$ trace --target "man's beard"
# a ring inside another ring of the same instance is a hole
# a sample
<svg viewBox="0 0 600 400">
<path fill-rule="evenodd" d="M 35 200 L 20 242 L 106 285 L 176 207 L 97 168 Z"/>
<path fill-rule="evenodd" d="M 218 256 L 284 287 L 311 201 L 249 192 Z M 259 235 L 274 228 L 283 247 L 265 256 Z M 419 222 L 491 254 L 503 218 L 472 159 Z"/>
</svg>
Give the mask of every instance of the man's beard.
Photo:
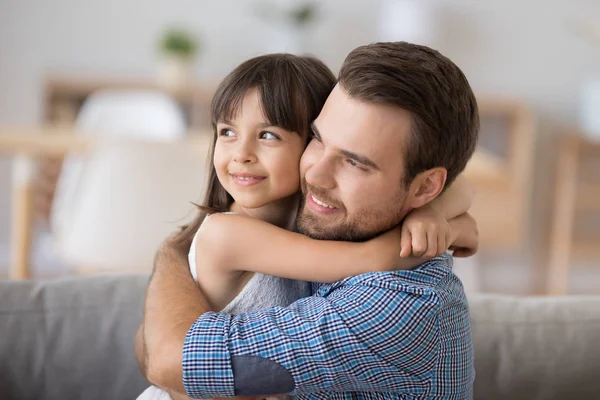
<svg viewBox="0 0 600 400">
<path fill-rule="evenodd" d="M 313 239 L 358 242 L 363 242 L 371 239 L 395 227 L 401 223 L 404 216 L 402 212 L 404 203 L 406 199 L 406 190 L 401 192 L 392 203 L 393 207 L 383 207 L 379 209 L 370 208 L 366 210 L 362 210 L 350 219 L 346 218 L 335 225 L 331 224 L 321 225 L 320 218 L 311 211 L 306 204 L 307 184 L 303 178 L 302 183 L 302 196 L 296 221 L 296 231 Z M 330 201 L 324 190 L 316 187 L 310 186 L 310 192 L 328 204 L 338 204 Z M 344 212 L 345 208 L 340 204 L 340 212 Z"/>
</svg>

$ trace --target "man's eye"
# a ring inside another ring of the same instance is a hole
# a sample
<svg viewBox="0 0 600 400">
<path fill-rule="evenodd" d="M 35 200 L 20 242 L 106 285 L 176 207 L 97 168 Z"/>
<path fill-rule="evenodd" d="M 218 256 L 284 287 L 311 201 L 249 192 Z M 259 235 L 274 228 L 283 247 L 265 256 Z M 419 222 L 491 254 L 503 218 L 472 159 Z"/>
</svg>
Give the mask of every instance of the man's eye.
<svg viewBox="0 0 600 400">
<path fill-rule="evenodd" d="M 223 128 L 225 129 L 221 129 L 219 136 L 230 137 L 236 136 L 232 129 L 227 128 Z"/>
<path fill-rule="evenodd" d="M 276 135 L 271 132 L 265 131 L 266 132 L 262 132 L 260 137 L 261 139 L 270 140 L 279 140 L 280 138 Z"/>
<path fill-rule="evenodd" d="M 364 172 L 368 172 L 368 169 L 366 168 L 362 165 L 351 159 L 346 159 L 346 162 L 354 168 L 359 169 L 359 170 Z"/>
</svg>

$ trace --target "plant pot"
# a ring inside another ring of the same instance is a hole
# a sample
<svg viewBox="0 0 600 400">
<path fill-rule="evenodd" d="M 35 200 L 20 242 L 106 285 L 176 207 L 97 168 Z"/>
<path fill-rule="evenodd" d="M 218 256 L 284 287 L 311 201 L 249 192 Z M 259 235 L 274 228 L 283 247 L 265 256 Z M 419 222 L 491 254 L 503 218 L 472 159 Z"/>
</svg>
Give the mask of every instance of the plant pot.
<svg viewBox="0 0 600 400">
<path fill-rule="evenodd" d="M 191 60 L 186 57 L 174 55 L 165 55 L 162 59 L 159 66 L 157 80 L 160 85 L 172 90 L 180 89 L 184 87 L 189 83 L 191 74 L 192 64 Z"/>
</svg>

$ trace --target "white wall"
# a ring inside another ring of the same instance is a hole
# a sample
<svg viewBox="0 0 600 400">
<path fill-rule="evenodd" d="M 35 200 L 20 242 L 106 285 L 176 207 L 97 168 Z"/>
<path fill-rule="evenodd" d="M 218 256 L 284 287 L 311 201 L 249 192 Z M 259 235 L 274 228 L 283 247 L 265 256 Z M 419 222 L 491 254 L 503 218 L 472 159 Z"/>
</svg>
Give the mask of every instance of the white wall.
<svg viewBox="0 0 600 400">
<path fill-rule="evenodd" d="M 547 255 L 543 250 L 550 231 L 549 218 L 552 208 L 553 184 L 555 176 L 556 146 L 558 137 L 577 125 L 580 88 L 589 80 L 600 79 L 600 42 L 595 46 L 576 33 L 569 23 L 576 19 L 599 22 L 595 16 L 600 15 L 600 2 L 589 0 L 560 1 L 556 0 L 512 0 L 494 1 L 442 0 L 433 2 L 443 22 L 441 39 L 434 46 L 461 66 L 476 92 L 521 99 L 530 104 L 539 117 L 533 215 L 535 240 L 528 259 L 541 276 L 547 267 Z M 528 272 L 510 256 L 482 272 L 485 287 L 493 287 L 497 290 L 520 293 L 528 292 L 532 286 L 537 291 L 541 282 L 529 282 Z M 573 276 L 573 291 L 589 291 L 588 281 L 594 276 L 589 274 Z"/>
<path fill-rule="evenodd" d="M 154 0 L 150 2 L 139 0 L 53 0 L 0 0 L 0 123 L 37 123 L 41 116 L 41 84 L 45 75 L 51 73 L 76 73 L 102 76 L 153 75 L 156 64 L 155 42 L 162 29 L 171 23 L 183 24 L 202 36 L 204 45 L 196 75 L 203 80 L 218 79 L 239 62 L 258 53 L 277 49 L 277 29 L 261 22 L 252 14 L 257 1 L 241 0 L 200 1 L 196 0 Z M 536 187 L 539 218 L 543 223 L 549 206 L 546 196 L 552 174 L 553 138 L 577 120 L 578 89 L 588 79 L 600 76 L 600 47 L 594 48 L 567 28 L 568 18 L 600 14 L 600 3 L 592 0 L 514 0 L 492 1 L 450 0 L 418 0 L 429 6 L 437 19 L 438 37 L 430 43 L 462 67 L 477 92 L 517 97 L 529 102 L 540 116 L 540 155 Z M 320 23 L 311 31 L 310 48 L 336 71 L 349 50 L 358 45 L 377 39 L 378 1 L 322 0 L 323 12 Z M 0 163 L 0 242 L 5 244 L 8 233 L 7 163 Z M 281 0 L 278 4 L 292 3 Z"/>
<path fill-rule="evenodd" d="M 269 51 L 283 50 L 278 25 L 261 21 L 255 12 L 258 1 L 238 0 L 205 1 L 193 0 L 153 0 L 149 2 L 141 0 L 54 0 L 0 0 L 0 124 L 33 124 L 42 120 L 42 82 L 48 74 L 74 74 L 104 77 L 141 76 L 153 77 L 157 63 L 156 42 L 164 28 L 172 24 L 184 26 L 201 36 L 203 44 L 196 73 L 200 80 L 217 80 L 242 61 L 252 56 Z M 377 16 L 370 1 L 347 3 L 341 0 L 324 2 L 320 23 L 310 32 L 308 40 L 315 40 L 311 49 L 336 70 L 349 50 L 374 38 Z M 0 269 L 7 264 L 6 244 L 8 240 L 10 214 L 8 189 L 10 172 L 8 160 L 0 160 Z M 284 6 L 293 2 L 279 0 L 274 3 Z"/>
</svg>

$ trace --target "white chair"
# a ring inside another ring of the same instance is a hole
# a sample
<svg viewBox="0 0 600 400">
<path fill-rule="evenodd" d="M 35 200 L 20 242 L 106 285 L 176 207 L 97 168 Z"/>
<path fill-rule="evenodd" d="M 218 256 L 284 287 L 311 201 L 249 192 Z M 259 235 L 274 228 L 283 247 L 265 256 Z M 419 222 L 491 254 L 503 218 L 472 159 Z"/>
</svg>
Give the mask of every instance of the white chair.
<svg viewBox="0 0 600 400">
<path fill-rule="evenodd" d="M 134 141 L 107 145 L 93 152 L 88 159 L 80 180 L 76 199 L 72 204 L 70 223 L 56 239 L 60 253 L 79 273 L 118 272 L 151 272 L 154 254 L 163 240 L 178 227 L 187 222 L 195 216 L 195 207 L 190 202 L 198 202 L 204 192 L 209 138 L 196 142 L 184 141 L 167 143 Z"/>
<path fill-rule="evenodd" d="M 164 93 L 156 90 L 102 90 L 91 95 L 82 107 L 75 124 L 76 130 L 82 134 L 97 136 L 102 139 L 111 140 L 127 138 L 145 140 L 171 141 L 181 139 L 186 134 L 186 123 L 183 113 L 174 100 Z M 85 158 L 81 156 L 68 156 L 64 161 L 60 176 L 57 183 L 50 218 L 52 232 L 56 235 L 62 235 L 64 229 L 68 230 L 71 223 L 72 209 L 82 183 L 81 179 L 86 165 Z"/>
</svg>

